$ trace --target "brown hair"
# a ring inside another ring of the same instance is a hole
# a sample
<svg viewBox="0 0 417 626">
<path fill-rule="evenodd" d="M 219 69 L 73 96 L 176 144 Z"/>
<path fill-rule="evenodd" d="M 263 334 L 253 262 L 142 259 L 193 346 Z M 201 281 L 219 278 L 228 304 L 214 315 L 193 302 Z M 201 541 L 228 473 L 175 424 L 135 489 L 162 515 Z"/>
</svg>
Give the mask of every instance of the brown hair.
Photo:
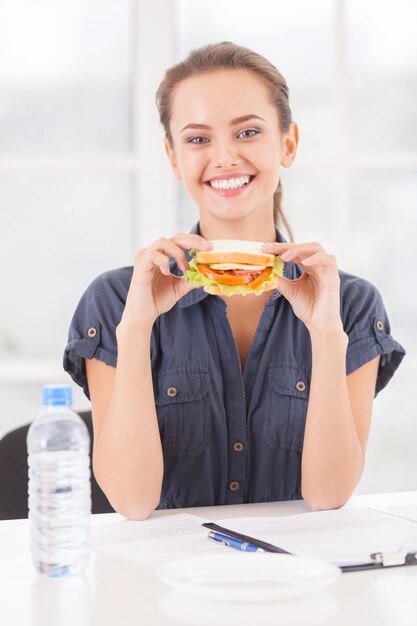
<svg viewBox="0 0 417 626">
<path fill-rule="evenodd" d="M 156 93 L 156 101 L 161 121 L 168 143 L 172 148 L 173 142 L 170 127 L 172 94 L 175 88 L 179 83 L 189 77 L 207 72 L 211 72 L 221 69 L 247 69 L 263 79 L 269 89 L 272 103 L 277 108 L 280 130 L 284 133 L 288 131 L 292 118 L 291 111 L 289 107 L 289 91 L 286 81 L 274 65 L 261 55 L 251 50 L 227 41 L 219 43 L 208 45 L 190 52 L 188 56 L 182 61 L 168 69 Z M 286 230 L 291 241 L 293 241 L 293 234 L 281 207 L 282 195 L 282 186 L 280 181 L 273 197 L 273 212 L 274 222 L 279 227 L 281 223 Z"/>
</svg>

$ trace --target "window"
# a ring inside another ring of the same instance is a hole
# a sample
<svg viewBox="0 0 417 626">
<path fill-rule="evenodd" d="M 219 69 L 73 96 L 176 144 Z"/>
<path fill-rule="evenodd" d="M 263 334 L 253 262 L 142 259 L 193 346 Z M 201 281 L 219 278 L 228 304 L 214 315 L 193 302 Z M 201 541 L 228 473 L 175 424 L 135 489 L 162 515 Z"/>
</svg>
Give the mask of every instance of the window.
<svg viewBox="0 0 417 626">
<path fill-rule="evenodd" d="M 2 288 L 2 306 L 0 310 L 0 393 L 3 409 L 0 419 L 0 436 L 7 430 L 33 418 L 33 407 L 40 404 L 40 385 L 68 379 L 61 366 L 69 323 L 81 294 L 94 277 L 108 269 L 132 263 L 135 251 L 159 235 L 172 233 L 175 227 L 175 196 L 163 147 L 163 138 L 153 97 L 165 68 L 174 61 L 172 15 L 164 0 L 148 3 L 141 0 L 63 0 L 58 3 L 48 0 L 29 3 L 24 0 L 4 0 L 0 6 L 0 278 Z M 77 407 L 84 408 L 87 402 L 80 389 L 74 387 Z"/>
</svg>

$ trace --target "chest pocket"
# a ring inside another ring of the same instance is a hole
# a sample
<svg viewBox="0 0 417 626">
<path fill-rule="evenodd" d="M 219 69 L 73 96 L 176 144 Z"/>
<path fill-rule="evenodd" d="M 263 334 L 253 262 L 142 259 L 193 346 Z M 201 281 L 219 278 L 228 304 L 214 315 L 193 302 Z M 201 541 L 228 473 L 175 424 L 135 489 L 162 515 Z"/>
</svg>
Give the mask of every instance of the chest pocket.
<svg viewBox="0 0 417 626">
<path fill-rule="evenodd" d="M 311 370 L 297 364 L 284 363 L 271 366 L 268 371 L 267 402 L 267 414 L 265 424 L 265 433 L 267 441 L 270 447 L 275 448 L 301 451 L 303 442 L 309 394 Z"/>
<path fill-rule="evenodd" d="M 182 367 L 168 370 L 158 378 L 155 398 L 159 425 L 164 453 L 169 456 L 198 455 L 207 447 L 209 440 L 209 409 L 208 394 L 210 387 L 210 376 L 208 370 Z"/>
</svg>

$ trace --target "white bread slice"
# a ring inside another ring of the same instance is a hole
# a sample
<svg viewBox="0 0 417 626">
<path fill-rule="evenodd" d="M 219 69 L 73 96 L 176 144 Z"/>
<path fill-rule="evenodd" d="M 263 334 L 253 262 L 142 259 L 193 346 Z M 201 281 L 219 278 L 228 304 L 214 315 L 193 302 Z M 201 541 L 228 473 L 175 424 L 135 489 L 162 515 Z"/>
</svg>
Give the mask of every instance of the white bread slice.
<svg viewBox="0 0 417 626">
<path fill-rule="evenodd" d="M 274 255 L 262 252 L 263 242 L 240 240 L 212 240 L 213 248 L 208 251 L 197 251 L 196 256 L 197 262 L 206 264 L 219 263 L 230 263 L 247 264 L 265 267 L 274 265 Z"/>
</svg>

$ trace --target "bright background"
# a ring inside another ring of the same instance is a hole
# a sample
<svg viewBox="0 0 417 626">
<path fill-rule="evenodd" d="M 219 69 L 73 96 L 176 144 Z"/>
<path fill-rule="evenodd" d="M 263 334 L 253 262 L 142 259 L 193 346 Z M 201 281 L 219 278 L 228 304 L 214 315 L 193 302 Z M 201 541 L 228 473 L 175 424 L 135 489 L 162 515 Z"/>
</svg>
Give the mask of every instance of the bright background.
<svg viewBox="0 0 417 626">
<path fill-rule="evenodd" d="M 227 39 L 252 48 L 271 59 L 288 81 L 294 119 L 300 124 L 301 140 L 296 165 L 283 173 L 284 208 L 298 241 L 318 240 L 338 258 L 340 268 L 372 280 L 382 293 L 396 339 L 406 347 L 408 355 L 388 388 L 376 399 L 366 467 L 358 492 L 416 489 L 417 479 L 417 412 L 414 393 L 417 381 L 417 291 L 413 277 L 417 260 L 417 37 L 417 3 L 413 0 L 257 0 L 175 0 L 0 0 L 0 435 L 34 418 L 38 410 L 42 383 L 68 381 L 61 364 L 70 319 L 81 294 L 92 279 L 105 270 L 132 263 L 134 252 L 160 236 L 192 228 L 198 213 L 170 174 L 153 96 L 166 68 L 195 47 Z M 88 408 L 88 402 L 77 388 L 75 409 Z"/>
</svg>

